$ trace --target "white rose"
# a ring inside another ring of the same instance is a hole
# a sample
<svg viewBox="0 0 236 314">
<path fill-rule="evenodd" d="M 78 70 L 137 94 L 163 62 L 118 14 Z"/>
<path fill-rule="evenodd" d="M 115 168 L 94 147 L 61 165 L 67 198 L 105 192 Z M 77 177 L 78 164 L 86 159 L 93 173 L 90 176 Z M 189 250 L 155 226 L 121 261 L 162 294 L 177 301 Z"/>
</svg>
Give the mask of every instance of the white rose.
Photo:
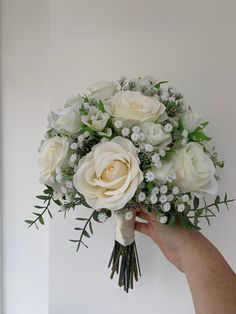
<svg viewBox="0 0 236 314">
<path fill-rule="evenodd" d="M 113 82 L 100 82 L 90 86 L 88 89 L 91 95 L 92 96 L 96 99 L 99 100 L 99 99 L 103 100 L 107 99 L 111 97 L 115 94 L 117 88 L 115 83 Z"/>
<path fill-rule="evenodd" d="M 171 143 L 172 139 L 172 137 L 170 133 L 166 133 L 163 131 L 163 127 L 161 124 L 157 124 L 152 122 L 146 122 L 141 125 L 142 132 L 144 133 L 146 140 L 146 142 L 156 147 L 158 146 L 160 148 L 166 147 L 167 145 Z"/>
<path fill-rule="evenodd" d="M 112 98 L 109 102 L 105 104 L 105 110 L 112 116 L 118 119 L 118 120 L 122 120 L 125 126 L 132 126 L 140 122 L 157 121 L 157 120 L 162 121 L 166 118 L 166 113 L 165 111 L 166 107 L 161 103 L 160 103 L 156 97 L 145 96 L 138 92 L 134 91 L 128 91 L 122 91 L 118 93 L 114 96 Z"/>
<path fill-rule="evenodd" d="M 81 126 L 81 121 L 79 112 L 74 110 L 70 107 L 67 107 L 62 110 L 58 111 L 55 115 L 55 123 L 54 128 L 58 131 L 65 131 L 69 133 L 75 133 L 79 131 Z"/>
<path fill-rule="evenodd" d="M 173 182 L 176 178 L 176 174 L 173 168 L 173 163 L 171 162 L 162 162 L 162 165 L 160 169 L 155 169 L 154 171 L 155 177 L 155 181 L 156 181 L 158 185 L 164 184 L 167 182 Z"/>
<path fill-rule="evenodd" d="M 174 168 L 177 176 L 175 184 L 178 185 L 182 192 L 186 193 L 189 192 L 203 192 L 208 193 L 212 195 L 216 193 L 218 189 L 218 185 L 216 180 L 214 176 L 215 172 L 215 167 L 211 159 L 204 152 L 203 147 L 199 144 L 194 142 L 190 142 L 182 149 L 178 150 L 172 160 L 174 164 Z"/>
<path fill-rule="evenodd" d="M 104 208 L 112 210 L 117 210 L 125 207 L 127 203 L 134 195 L 138 186 L 143 181 L 143 175 L 139 167 L 140 162 L 137 156 L 136 148 L 130 140 L 117 136 L 109 142 L 100 143 L 94 147 L 92 151 L 81 160 L 77 171 L 74 176 L 73 182 L 75 187 L 85 198 L 88 205 L 97 210 Z"/>
<path fill-rule="evenodd" d="M 201 115 L 189 109 L 183 114 L 182 118 L 182 122 L 185 129 L 190 133 L 194 131 L 204 120 L 202 116 Z"/>
<path fill-rule="evenodd" d="M 53 177 L 55 174 L 56 167 L 62 165 L 65 160 L 67 157 L 68 150 L 69 148 L 69 144 L 67 140 L 63 137 L 56 136 L 45 141 L 40 149 L 39 161 L 40 173 L 40 182 L 51 186 L 54 188 L 55 181 L 54 183 Z"/>
</svg>

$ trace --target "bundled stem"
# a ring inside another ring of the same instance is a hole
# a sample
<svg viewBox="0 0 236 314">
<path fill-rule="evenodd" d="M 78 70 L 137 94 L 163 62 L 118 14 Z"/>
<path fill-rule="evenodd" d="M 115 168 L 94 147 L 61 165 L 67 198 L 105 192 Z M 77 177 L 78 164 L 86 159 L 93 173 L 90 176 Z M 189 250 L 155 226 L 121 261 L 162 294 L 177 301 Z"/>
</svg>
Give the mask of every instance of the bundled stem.
<svg viewBox="0 0 236 314">
<path fill-rule="evenodd" d="M 109 268 L 112 264 L 112 270 L 110 278 L 112 279 L 115 273 L 119 274 L 118 283 L 120 287 L 124 287 L 124 289 L 128 294 L 129 288 L 133 289 L 133 285 L 134 281 L 138 281 L 138 276 L 141 276 L 141 274 L 139 262 L 136 245 L 135 241 L 131 244 L 127 246 L 124 246 L 117 241 L 116 240 L 114 246 L 108 266 Z"/>
</svg>

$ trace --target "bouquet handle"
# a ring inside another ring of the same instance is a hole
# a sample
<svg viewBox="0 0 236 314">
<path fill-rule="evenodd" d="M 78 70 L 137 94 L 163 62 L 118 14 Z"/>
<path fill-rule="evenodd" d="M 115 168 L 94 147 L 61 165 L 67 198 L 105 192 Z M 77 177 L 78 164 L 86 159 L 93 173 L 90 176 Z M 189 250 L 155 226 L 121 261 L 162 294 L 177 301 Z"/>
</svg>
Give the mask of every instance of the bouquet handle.
<svg viewBox="0 0 236 314">
<path fill-rule="evenodd" d="M 138 277 L 142 275 L 141 274 L 136 245 L 135 240 L 135 222 L 136 212 L 133 210 L 129 210 L 125 211 L 119 212 L 114 212 L 115 226 L 115 241 L 114 246 L 108 267 L 112 266 L 111 280 L 116 272 L 119 276 L 118 283 L 120 287 L 124 287 L 124 291 L 128 292 L 130 288 L 133 289 L 134 281 L 138 281 Z"/>
</svg>

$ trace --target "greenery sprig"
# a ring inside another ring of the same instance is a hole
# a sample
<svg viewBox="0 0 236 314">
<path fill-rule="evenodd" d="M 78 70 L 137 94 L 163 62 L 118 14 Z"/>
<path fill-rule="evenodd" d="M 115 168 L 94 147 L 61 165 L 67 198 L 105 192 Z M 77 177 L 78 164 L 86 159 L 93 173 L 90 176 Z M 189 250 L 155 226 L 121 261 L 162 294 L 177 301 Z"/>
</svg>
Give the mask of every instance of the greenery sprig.
<svg viewBox="0 0 236 314">
<path fill-rule="evenodd" d="M 30 220 L 26 220 L 24 221 L 28 224 L 28 228 L 34 225 L 38 230 L 38 223 L 41 223 L 39 224 L 44 225 L 44 216 L 47 212 L 50 218 L 52 218 L 53 217 L 49 208 L 51 204 L 52 201 L 56 203 L 56 204 L 60 206 L 61 204 L 61 202 L 53 197 L 53 190 L 51 187 L 47 186 L 46 185 L 47 188 L 43 191 L 44 195 L 40 195 L 36 196 L 36 198 L 43 201 L 43 206 L 34 205 L 36 206 L 33 206 L 37 209 L 41 209 L 41 212 L 33 212 L 33 214 L 37 217 L 34 219 Z"/>
</svg>

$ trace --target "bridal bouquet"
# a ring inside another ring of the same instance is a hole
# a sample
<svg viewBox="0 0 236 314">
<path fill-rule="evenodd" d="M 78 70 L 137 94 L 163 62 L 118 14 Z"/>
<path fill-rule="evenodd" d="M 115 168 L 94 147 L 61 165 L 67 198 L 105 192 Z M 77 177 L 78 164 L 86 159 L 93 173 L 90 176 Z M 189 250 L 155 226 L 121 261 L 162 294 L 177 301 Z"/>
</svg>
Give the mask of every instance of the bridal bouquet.
<svg viewBox="0 0 236 314">
<path fill-rule="evenodd" d="M 136 211 L 146 210 L 155 214 L 160 223 L 175 226 L 178 221 L 188 230 L 199 229 L 199 220 L 204 217 L 209 224 L 209 218 L 215 216 L 214 208 L 219 212 L 219 205 L 224 204 L 228 207 L 229 200 L 226 193 L 222 200 L 218 194 L 211 203 L 207 204 L 205 194 L 215 195 L 218 190 L 216 167 L 223 167 L 224 163 L 218 160 L 215 149 L 210 149 L 207 144 L 212 139 L 204 132 L 209 122 L 193 111 L 184 101 L 183 96 L 171 87 L 164 88 L 166 81 L 159 81 L 152 77 L 146 77 L 133 80 L 122 78 L 117 82 L 102 82 L 91 86 L 83 96 L 79 95 L 67 101 L 63 109 L 50 113 L 48 129 L 42 142 L 39 152 L 40 182 L 46 186 L 43 194 L 36 197 L 44 202 L 41 206 L 35 206 L 39 211 L 33 213 L 35 219 L 25 221 L 30 226 L 44 223 L 44 214 L 52 216 L 50 206 L 55 202 L 64 214 L 80 205 L 88 207 L 88 216 L 76 218 L 81 225 L 75 228 L 80 234 L 78 240 L 70 240 L 77 243 L 77 251 L 81 245 L 86 247 L 85 238 L 89 238 L 93 233 L 92 222 L 103 223 L 112 216 L 115 221 L 115 241 L 109 265 L 111 269 L 111 279 L 116 272 L 119 276 L 119 284 L 128 292 L 140 274 L 140 269 L 135 241 L 134 225 Z"/>
</svg>

